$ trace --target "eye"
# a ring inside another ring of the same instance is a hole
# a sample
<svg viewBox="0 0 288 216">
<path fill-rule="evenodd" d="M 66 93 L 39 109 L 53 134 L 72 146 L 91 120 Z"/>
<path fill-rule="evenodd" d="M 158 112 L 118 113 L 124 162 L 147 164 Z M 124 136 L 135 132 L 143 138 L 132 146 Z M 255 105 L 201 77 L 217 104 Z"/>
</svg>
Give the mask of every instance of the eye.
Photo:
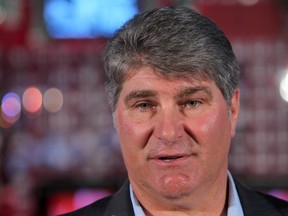
<svg viewBox="0 0 288 216">
<path fill-rule="evenodd" d="M 190 101 L 186 101 L 184 105 L 186 108 L 194 108 L 200 105 L 200 101 L 192 100 Z"/>
<path fill-rule="evenodd" d="M 137 104 L 136 103 L 136 107 L 142 111 L 145 111 L 152 108 L 152 105 L 150 103 L 146 102 L 142 102 Z"/>
</svg>

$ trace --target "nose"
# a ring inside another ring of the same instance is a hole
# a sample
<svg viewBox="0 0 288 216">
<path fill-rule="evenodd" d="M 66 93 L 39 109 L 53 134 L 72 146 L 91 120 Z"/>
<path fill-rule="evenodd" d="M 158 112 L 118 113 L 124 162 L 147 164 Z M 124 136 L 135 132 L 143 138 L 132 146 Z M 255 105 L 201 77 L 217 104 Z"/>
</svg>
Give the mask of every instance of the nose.
<svg viewBox="0 0 288 216">
<path fill-rule="evenodd" d="M 153 133 L 156 138 L 160 140 L 164 141 L 168 143 L 172 143 L 176 141 L 177 141 L 177 139 L 181 138 L 185 132 L 184 125 L 184 118 L 179 111 L 174 111 L 170 109 L 165 108 L 167 109 L 162 109 L 155 120 L 154 130 Z"/>
</svg>

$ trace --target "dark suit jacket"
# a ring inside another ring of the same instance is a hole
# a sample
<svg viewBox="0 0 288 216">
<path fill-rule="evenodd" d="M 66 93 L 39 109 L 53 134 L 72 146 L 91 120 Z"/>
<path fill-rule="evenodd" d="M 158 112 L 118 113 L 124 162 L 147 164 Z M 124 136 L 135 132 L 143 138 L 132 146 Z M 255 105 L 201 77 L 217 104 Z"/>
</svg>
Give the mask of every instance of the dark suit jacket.
<svg viewBox="0 0 288 216">
<path fill-rule="evenodd" d="M 245 216 L 288 216 L 288 202 L 281 200 L 271 196 L 252 191 L 243 186 L 239 182 L 235 181 L 236 186 Z M 74 212 L 63 215 L 64 216 L 134 216 L 132 204 L 130 200 L 129 187 L 129 183 L 127 180 L 122 186 L 116 193 L 111 196 L 104 198 Z"/>
</svg>

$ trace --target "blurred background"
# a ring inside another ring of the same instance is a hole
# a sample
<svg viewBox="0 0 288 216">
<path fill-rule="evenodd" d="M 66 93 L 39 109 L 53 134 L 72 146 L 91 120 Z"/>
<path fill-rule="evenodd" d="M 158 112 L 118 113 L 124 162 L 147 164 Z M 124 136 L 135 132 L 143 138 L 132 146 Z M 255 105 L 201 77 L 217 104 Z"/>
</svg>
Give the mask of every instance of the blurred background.
<svg viewBox="0 0 288 216">
<path fill-rule="evenodd" d="M 230 170 L 245 184 L 256 189 L 288 200 L 288 29 L 288 0 L 116 0 L 112 1 L 98 0 L 0 0 L 0 199 L 0 216 L 52 216 L 72 210 L 115 191 L 125 178 L 126 174 L 104 89 L 105 79 L 101 61 L 101 55 L 106 42 L 123 23 L 139 12 L 162 6 L 185 6 L 193 8 L 214 20 L 223 30 L 231 41 L 241 68 L 241 112 L 236 136 L 232 142 L 230 157 Z"/>
</svg>

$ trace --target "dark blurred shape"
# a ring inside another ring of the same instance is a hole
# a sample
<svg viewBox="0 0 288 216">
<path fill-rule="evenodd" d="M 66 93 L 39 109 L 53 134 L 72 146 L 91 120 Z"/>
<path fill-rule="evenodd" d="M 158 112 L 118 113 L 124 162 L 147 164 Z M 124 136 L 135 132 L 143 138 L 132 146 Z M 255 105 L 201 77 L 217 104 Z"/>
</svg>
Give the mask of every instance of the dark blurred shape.
<svg viewBox="0 0 288 216">
<path fill-rule="evenodd" d="M 84 182 L 86 181 L 80 182 L 71 181 L 69 182 L 65 181 L 63 182 L 59 181 L 57 182 L 52 182 L 45 184 L 37 188 L 38 206 L 37 215 L 46 216 L 53 216 L 66 213 L 78 209 L 113 193 L 119 188 L 120 182 L 107 181 Z"/>
<path fill-rule="evenodd" d="M 2 7 L 2 14 L 5 13 L 5 15 L 2 15 L 2 19 L 0 25 L 0 45 L 2 49 L 7 49 L 13 47 L 21 46 L 25 45 L 27 41 L 27 37 L 30 25 L 32 10 L 31 0 L 23 0 L 21 1 L 11 1 L 6 3 L 11 9 L 11 11 L 6 11 Z"/>
</svg>

